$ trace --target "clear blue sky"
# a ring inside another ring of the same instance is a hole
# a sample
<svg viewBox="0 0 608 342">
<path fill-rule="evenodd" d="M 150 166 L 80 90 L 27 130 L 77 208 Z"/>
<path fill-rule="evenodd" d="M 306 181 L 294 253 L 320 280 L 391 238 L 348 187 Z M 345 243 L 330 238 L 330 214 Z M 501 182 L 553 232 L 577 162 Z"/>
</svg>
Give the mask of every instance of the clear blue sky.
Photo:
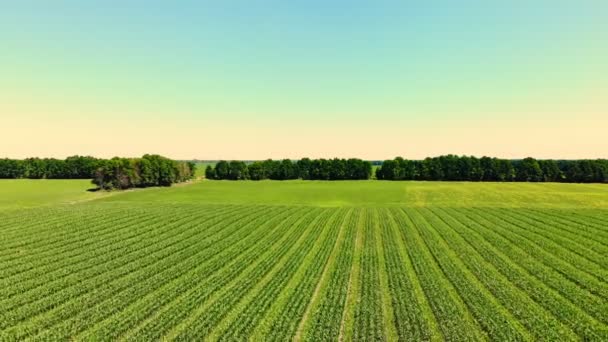
<svg viewBox="0 0 608 342">
<path fill-rule="evenodd" d="M 177 158 L 255 158 L 359 156 L 364 158 L 419 157 L 448 153 L 518 157 L 606 157 L 608 93 L 608 2 L 600 1 L 321 1 L 18 1 L 0 4 L 0 113 L 7 133 L 0 137 L 3 153 L 11 157 L 93 154 L 103 156 L 160 153 Z M 27 134 L 35 139 L 18 140 Z"/>
</svg>

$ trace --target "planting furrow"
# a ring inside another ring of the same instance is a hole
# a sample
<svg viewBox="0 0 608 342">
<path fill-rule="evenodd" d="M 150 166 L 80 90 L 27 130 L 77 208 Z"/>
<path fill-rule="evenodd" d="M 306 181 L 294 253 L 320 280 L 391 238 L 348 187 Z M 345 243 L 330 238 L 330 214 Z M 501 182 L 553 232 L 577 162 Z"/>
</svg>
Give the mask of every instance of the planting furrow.
<svg viewBox="0 0 608 342">
<path fill-rule="evenodd" d="M 60 256 L 64 253 L 82 253 L 87 250 L 78 247 L 97 244 L 100 237 L 95 235 L 97 229 L 106 229 L 108 236 L 115 236 L 116 232 L 121 230 L 122 226 L 127 225 L 128 226 L 144 218 L 144 222 L 150 222 L 155 218 L 142 216 L 143 217 L 128 216 L 118 222 L 112 221 L 108 222 L 101 218 L 92 225 L 82 225 L 87 227 L 87 230 L 82 230 L 80 236 L 75 239 L 70 239 L 55 241 L 51 244 L 38 246 L 34 249 L 28 250 L 19 250 L 18 254 L 0 259 L 0 272 L 3 280 L 7 281 L 13 277 L 21 276 L 34 270 L 41 265 L 45 266 L 55 260 L 61 260 Z M 42 242 L 45 238 L 38 238 Z"/>
<path fill-rule="evenodd" d="M 555 340 L 576 338 L 576 335 L 545 307 L 535 299 L 538 292 L 528 293 L 532 287 L 539 285 L 536 280 L 531 278 L 527 271 L 516 264 L 496 247 L 496 242 L 479 233 L 474 227 L 479 224 L 464 216 L 459 216 L 459 211 L 449 212 L 443 209 L 434 208 L 428 210 L 442 222 L 433 226 L 455 250 L 460 250 L 461 259 L 470 266 L 468 267 L 494 295 L 534 336 L 535 340 L 544 339 Z M 544 294 L 545 287 L 540 284 L 540 295 Z"/>
<path fill-rule="evenodd" d="M 577 234 L 583 234 L 588 238 L 594 241 L 600 237 L 604 245 L 607 245 L 608 237 L 608 223 L 600 225 L 593 221 L 591 216 L 578 216 L 572 213 L 564 212 L 566 211 L 529 209 L 524 211 L 537 218 L 538 216 L 546 218 L 551 221 L 557 221 L 568 227 L 572 226 L 576 227 L 570 230 Z"/>
<path fill-rule="evenodd" d="M 188 234 L 177 235 L 163 241 L 159 241 L 160 245 L 147 248 L 141 251 L 139 261 L 125 264 L 105 274 L 102 279 L 87 279 L 85 283 L 91 286 L 85 290 L 81 287 L 75 288 L 76 296 L 69 293 L 60 293 L 65 298 L 59 306 L 55 298 L 45 298 L 45 304 L 43 308 L 39 305 L 32 308 L 19 308 L 26 313 L 30 311 L 41 312 L 47 310 L 47 304 L 50 310 L 30 319 L 19 326 L 13 328 L 15 332 L 25 333 L 35 327 L 35 332 L 41 332 L 49 326 L 60 322 L 84 310 L 88 310 L 103 299 L 109 298 L 126 289 L 140 289 L 140 286 L 132 286 L 143 281 L 157 280 L 162 275 L 166 275 L 186 261 L 191 261 L 193 257 L 204 251 L 211 253 L 215 252 L 214 248 L 224 245 L 218 244 L 219 240 L 226 241 L 226 236 L 234 236 L 240 229 L 237 224 L 248 217 L 235 218 L 229 225 L 219 225 L 218 232 L 225 232 L 221 234 L 212 234 L 202 239 L 195 239 L 200 232 L 196 222 L 189 225 L 184 228 Z M 83 309 L 82 303 L 88 304 Z M 208 249 L 209 245 L 214 247 Z M 6 333 L 11 333 L 7 329 Z"/>
<path fill-rule="evenodd" d="M 608 230 L 598 227 L 589 220 L 581 221 L 571 215 L 566 217 L 561 216 L 564 213 L 558 213 L 555 211 L 543 211 L 521 210 L 518 213 L 532 219 L 550 224 L 556 224 L 557 227 L 568 232 L 568 236 L 579 238 L 581 242 L 593 247 L 594 251 L 599 252 L 608 253 Z M 599 244 L 599 250 L 594 249 L 597 244 Z"/>
<path fill-rule="evenodd" d="M 103 227 L 107 229 L 117 229 L 113 222 L 124 222 L 133 219 L 131 215 L 127 215 L 119 217 L 112 217 L 106 220 L 104 216 L 97 217 L 91 220 L 85 217 L 74 221 L 72 217 L 65 216 L 59 221 L 53 225 L 44 226 L 53 230 L 53 234 L 46 233 L 43 231 L 28 233 L 30 232 L 24 232 L 22 237 L 16 237 L 8 241 L 9 245 L 3 246 L 2 253 L 0 256 L 0 270 L 6 272 L 10 267 L 14 267 L 29 260 L 35 260 L 38 255 L 50 254 L 51 249 L 65 248 L 62 243 L 73 238 L 77 241 L 82 238 L 82 231 L 86 225 L 82 222 L 93 222 L 92 228 Z"/>
<path fill-rule="evenodd" d="M 601 242 L 601 238 L 597 233 L 591 237 L 579 228 L 578 230 L 574 224 L 564 224 L 564 222 L 553 218 L 550 220 L 544 217 L 540 214 L 531 215 L 521 210 L 514 211 L 512 210 L 507 214 L 511 217 L 531 227 L 538 227 L 539 229 L 535 231 L 542 235 L 552 239 L 559 245 L 574 246 L 570 249 L 583 257 L 589 255 L 592 261 L 595 255 L 602 255 L 608 258 L 608 247 L 605 243 Z"/>
<path fill-rule="evenodd" d="M 32 208 L 23 209 L 25 208 L 18 209 L 11 211 L 4 211 L 0 210 L 0 231 L 8 233 L 12 233 L 19 230 L 19 228 L 14 226 L 15 223 L 30 223 L 38 221 L 38 219 L 45 219 L 55 217 L 57 212 L 60 211 L 55 207 L 42 208 L 44 209 L 37 208 L 31 209 Z M 39 211 L 34 215 L 30 214 L 35 211 Z"/>
<path fill-rule="evenodd" d="M 17 254 L 9 257 L 2 257 L 1 268 L 2 272 L 9 275 L 16 274 L 29 270 L 33 261 L 38 261 L 44 257 L 53 256 L 62 251 L 69 250 L 77 250 L 73 245 L 81 244 L 86 242 L 93 243 L 104 236 L 112 236 L 115 232 L 120 231 L 122 225 L 144 218 L 147 220 L 154 219 L 154 215 L 139 213 L 138 216 L 128 213 L 121 217 L 120 214 L 114 213 L 110 216 L 108 212 L 106 217 L 102 217 L 91 220 L 87 218 L 69 225 L 63 225 L 54 228 L 58 231 L 63 232 L 63 235 L 55 234 L 52 239 L 42 233 L 32 239 L 36 242 L 26 247 L 20 247 L 16 248 Z M 44 236 L 41 240 L 40 236 Z"/>
<path fill-rule="evenodd" d="M 454 241 L 458 235 L 449 235 L 451 229 L 444 219 L 436 215 L 427 208 L 416 209 L 416 214 L 421 216 L 428 224 L 428 229 L 422 233 L 430 250 L 434 253 L 436 260 L 443 264 L 442 269 L 456 287 L 470 309 L 476 316 L 478 321 L 485 329 L 491 340 L 532 340 L 532 336 L 529 332 L 509 310 L 509 304 L 502 301 L 501 292 L 497 295 L 495 283 L 502 280 L 504 285 L 508 284 L 492 266 L 480 257 L 475 258 L 475 250 L 458 240 Z M 488 272 L 495 271 L 491 275 L 497 278 L 485 277 L 481 270 Z"/>
<path fill-rule="evenodd" d="M 380 212 L 379 222 L 382 229 L 380 235 L 384 248 L 384 257 L 386 261 L 388 278 L 388 290 L 393 308 L 394 322 L 398 335 L 397 339 L 401 341 L 409 341 L 414 340 L 418 341 L 441 340 L 441 335 L 434 315 L 422 288 L 417 278 L 403 242 L 397 233 L 398 227 L 387 208 Z"/>
<path fill-rule="evenodd" d="M 298 216 L 296 223 L 291 223 L 280 229 L 289 230 L 289 234 L 283 237 L 278 241 L 273 240 L 260 245 L 261 249 L 256 248 L 251 254 L 244 259 L 232 263 L 227 270 L 218 276 L 223 278 L 221 282 L 212 282 L 220 286 L 208 286 L 202 283 L 196 290 L 197 295 L 194 302 L 189 301 L 189 297 L 181 298 L 187 303 L 188 311 L 179 311 L 181 306 L 176 305 L 173 309 L 177 311 L 176 319 L 172 319 L 169 325 L 165 324 L 161 329 L 155 329 L 155 334 L 164 333 L 163 339 L 172 339 L 177 335 L 182 333 L 203 316 L 207 310 L 219 300 L 228 296 L 227 292 L 237 294 L 237 299 L 250 287 L 256 284 L 255 280 L 262 276 L 272 268 L 274 264 L 293 248 L 294 244 L 299 244 L 303 236 L 309 234 L 309 227 L 318 217 L 321 212 L 319 208 Z M 150 329 L 146 326 L 140 329 L 139 335 L 149 335 Z M 152 320 L 149 325 L 157 325 Z M 230 276 L 223 279 L 224 274 Z"/>
<path fill-rule="evenodd" d="M 106 274 L 114 275 L 114 268 L 108 268 L 98 267 L 91 266 L 89 271 L 94 273 L 90 278 L 78 276 L 60 279 L 54 282 L 48 287 L 38 287 L 31 290 L 33 291 L 24 291 L 23 295 L 14 296 L 2 301 L 2 305 L 5 310 L 0 316 L 0 327 L 4 328 L 11 325 L 16 325 L 32 316 L 35 316 L 67 301 L 74 297 L 85 293 L 90 289 L 94 289 L 102 283 L 100 277 L 95 277 L 95 275 Z M 114 267 L 124 268 L 124 263 L 120 260 L 114 260 Z M 142 253 L 141 257 L 147 257 L 148 249 L 144 249 Z M 71 288 L 75 288 L 74 292 Z"/>
<path fill-rule="evenodd" d="M 114 243 L 127 228 L 131 228 L 135 226 L 144 226 L 150 222 L 158 223 L 161 222 L 158 218 L 152 217 L 141 220 L 137 217 L 131 217 L 129 220 L 120 222 L 120 225 L 112 225 L 111 232 L 106 234 L 110 237 L 106 238 L 100 236 L 90 235 L 83 231 L 83 236 L 76 241 L 58 242 L 54 248 L 49 248 L 48 252 L 42 253 L 37 257 L 28 258 L 32 260 L 23 260 L 13 261 L 7 271 L 3 271 L 4 278 L 3 281 L 13 284 L 29 278 L 36 278 L 47 274 L 53 270 L 57 269 L 61 272 L 61 267 L 68 264 L 69 258 L 73 258 L 86 257 L 91 252 L 104 247 L 110 242 Z M 170 221 L 180 219 L 181 213 L 174 213 L 169 217 Z M 21 265 L 21 269 L 15 267 Z"/>
<path fill-rule="evenodd" d="M 0 222 L 4 223 L 0 229 L 0 246 L 6 242 L 23 236 L 27 236 L 27 233 L 31 234 L 37 232 L 46 232 L 39 226 L 48 225 L 53 225 L 67 219 L 78 219 L 83 217 L 79 207 L 69 211 L 56 208 L 35 208 L 33 209 L 26 209 L 11 213 L 10 217 L 6 217 Z M 97 214 L 103 215 L 101 212 Z M 65 216 L 68 214 L 72 216 Z"/>
<path fill-rule="evenodd" d="M 515 221 L 507 220 L 503 217 L 494 215 L 489 212 L 490 219 L 501 222 L 502 226 L 509 227 L 507 234 L 513 238 L 520 244 L 526 247 L 526 251 L 538 261 L 560 273 L 560 276 L 567 278 L 572 282 L 592 293 L 606 299 L 608 298 L 608 283 L 605 282 L 608 278 L 608 271 L 604 270 L 601 266 L 591 262 L 586 258 L 582 258 L 577 254 L 564 249 L 551 240 L 543 238 L 544 236 L 530 233 L 531 228 Z"/>
<path fill-rule="evenodd" d="M 150 228 L 157 229 L 163 229 L 161 234 L 150 237 L 149 240 L 142 239 L 132 244 L 128 244 L 122 247 L 127 249 L 129 253 L 123 253 L 117 257 L 111 253 L 104 255 L 98 259 L 93 258 L 83 264 L 85 273 L 79 274 L 72 273 L 66 274 L 71 278 L 66 280 L 66 275 L 62 272 L 54 274 L 50 268 L 48 274 L 37 275 L 23 281 L 17 281 L 20 279 L 11 279 L 11 284 L 10 289 L 15 295 L 24 296 L 31 302 L 36 298 L 35 292 L 27 292 L 33 290 L 43 291 L 41 295 L 45 297 L 52 294 L 52 290 L 56 283 L 59 290 L 64 290 L 69 286 L 69 282 L 75 280 L 79 283 L 83 280 L 90 278 L 94 275 L 98 275 L 114 269 L 121 266 L 133 260 L 132 256 L 136 256 L 145 257 L 145 254 L 140 253 L 140 249 L 153 247 L 153 245 L 162 241 L 165 235 L 170 237 L 182 232 L 181 225 L 184 223 L 192 223 L 200 219 L 198 216 L 182 216 L 176 220 L 166 221 L 168 222 L 158 221 Z M 200 229 L 214 223 L 214 221 L 206 222 L 203 219 L 202 225 L 195 228 Z M 137 230 L 131 226 L 126 226 L 124 234 L 130 234 L 130 231 Z M 12 295 L 5 298 L 1 302 L 7 307 L 6 301 L 11 300 Z M 216 222 L 223 218 L 212 215 L 213 220 Z M 176 231 L 170 231 L 166 228 L 177 227 Z M 16 304 L 20 306 L 26 304 L 24 302 Z M 182 228 L 187 228 L 194 229 L 188 225 Z M 43 289 L 38 289 L 41 285 L 45 285 Z M 116 253 L 122 250 L 117 248 Z M 70 264 L 63 267 L 72 267 Z M 65 261 L 70 261 L 67 257 Z M 79 267 L 77 263 L 74 267 Z M 106 263 L 101 262 L 104 259 Z M 43 271 L 47 270 L 43 267 Z"/>
<path fill-rule="evenodd" d="M 355 314 L 360 296 L 361 288 L 360 278 L 362 253 L 363 247 L 363 233 L 365 226 L 364 208 L 358 211 L 355 228 L 355 242 L 354 246 L 352 267 L 350 273 L 347 286 L 346 301 L 341 320 L 338 338 L 338 342 L 353 340 L 353 335 L 355 320 Z"/>
<path fill-rule="evenodd" d="M 499 222 L 492 222 L 485 218 L 470 212 L 466 209 L 462 209 L 458 212 L 450 210 L 450 214 L 458 218 L 461 214 L 472 221 L 471 227 L 505 256 L 516 273 L 511 281 L 526 292 L 532 298 L 577 334 L 586 338 L 596 339 L 606 335 L 605 326 L 587 313 L 574 302 L 564 296 L 569 294 L 575 297 L 585 298 L 579 292 L 586 293 L 581 289 L 553 270 L 539 263 L 537 259 L 528 254 L 529 246 L 523 246 L 521 241 L 509 239 L 508 229 L 504 229 Z M 587 293 L 587 297 L 591 295 Z"/>
<path fill-rule="evenodd" d="M 376 244 L 376 237 L 371 209 L 367 209 L 364 213 L 365 219 L 365 224 L 363 234 L 363 249 L 361 257 L 361 267 L 362 271 L 360 275 L 361 290 L 354 318 L 353 340 L 376 341 L 382 341 L 386 340 L 383 314 L 381 289 L 380 280 L 378 269 L 379 267 Z"/>
<path fill-rule="evenodd" d="M 416 216 L 412 217 L 402 210 L 398 209 L 392 209 L 393 216 L 400 226 L 402 238 L 405 242 L 407 250 L 418 278 L 432 308 L 444 336 L 459 340 L 482 340 L 487 338 L 483 330 L 474 319 L 466 305 L 457 293 L 456 289 L 445 276 L 425 244 L 418 232 L 419 229 L 425 229 L 423 223 Z"/>
<path fill-rule="evenodd" d="M 4 234 L 1 241 L 5 238 L 9 239 L 20 236 L 21 233 L 26 232 L 33 234 L 36 232 L 51 232 L 53 230 L 41 228 L 44 225 L 53 225 L 67 218 L 77 220 L 87 217 L 104 217 L 103 211 L 98 211 L 92 214 L 88 212 L 87 206 L 63 206 L 50 207 L 32 208 L 23 209 L 11 213 L 4 225 L 0 229 Z M 123 214 L 129 212 L 128 208 L 119 208 Z"/>
<path fill-rule="evenodd" d="M 426 246 L 445 275 L 456 289 L 459 295 L 491 340 L 532 340 L 527 332 L 511 314 L 476 277 L 461 260 L 460 255 L 466 255 L 467 251 L 455 251 L 449 248 L 448 244 L 437 232 L 435 226 L 442 223 L 429 215 L 423 215 L 424 211 L 413 209 L 404 209 L 408 216 L 416 219 L 420 224 L 416 226 L 418 232 Z"/>
<path fill-rule="evenodd" d="M 22 220 L 25 216 L 34 217 L 34 226 L 24 226 L 22 222 L 18 222 L 13 236 L 6 235 L 0 235 L 0 258 L 7 253 L 7 248 L 18 247 L 28 244 L 46 242 L 51 239 L 57 240 L 60 236 L 64 238 L 72 234 L 78 235 L 83 228 L 89 229 L 89 227 L 84 227 L 83 222 L 89 222 L 93 223 L 119 221 L 132 216 L 147 217 L 185 208 L 192 210 L 202 205 L 196 205 L 154 204 L 158 211 L 151 212 L 146 205 L 140 205 L 134 202 L 128 206 L 117 205 L 113 203 L 98 203 L 65 207 L 61 210 L 54 210 L 55 214 L 50 218 L 38 217 L 40 211 L 52 210 L 51 208 L 37 209 L 30 209 L 22 214 Z M 221 206 L 206 204 L 204 206 L 211 210 Z M 2 243 L 15 243 L 11 246 L 3 246 Z M 39 240 L 42 235 L 44 240 Z"/>
<path fill-rule="evenodd" d="M 395 321 L 394 308 L 392 307 L 392 303 L 390 295 L 390 288 L 388 276 L 387 262 L 385 256 L 385 242 L 383 239 L 380 223 L 380 215 L 377 209 L 373 209 L 370 223 L 374 228 L 374 238 L 376 242 L 376 253 L 378 260 L 378 267 L 380 284 L 381 304 L 383 311 L 383 321 L 385 329 L 384 333 L 388 341 L 396 341 L 398 338 Z"/>
<path fill-rule="evenodd" d="M 355 243 L 357 223 L 360 209 L 353 209 L 344 222 L 345 237 L 338 240 L 339 246 L 336 246 L 335 252 L 335 261 L 328 271 L 329 272 L 326 283 L 322 284 L 319 289 L 318 300 L 311 302 L 310 310 L 310 314 L 303 319 L 301 324 L 304 324 L 301 336 L 305 340 L 319 341 L 320 340 L 330 340 L 334 341 L 338 340 L 340 325 L 346 301 L 349 280 L 352 267 L 353 253 L 353 248 Z M 258 328 L 259 333 L 254 331 L 253 338 L 262 337 L 272 326 L 262 323 Z M 301 340 L 297 334 L 295 340 Z"/>
<path fill-rule="evenodd" d="M 21 253 L 14 254 L 23 250 L 28 251 L 32 250 L 36 252 L 46 252 L 46 247 L 56 242 L 60 242 L 68 239 L 72 237 L 79 237 L 84 226 L 82 222 L 92 222 L 96 224 L 111 222 L 118 222 L 129 218 L 129 216 L 146 216 L 151 214 L 136 210 L 131 210 L 121 209 L 117 210 L 113 216 L 108 216 L 106 210 L 96 210 L 86 207 L 80 207 L 76 210 L 68 211 L 58 214 L 58 218 L 50 223 L 42 220 L 37 222 L 37 226 L 18 232 L 17 235 L 4 242 L 8 245 L 3 245 L 0 254 L 0 259 L 5 260 L 11 260 L 10 257 L 17 258 L 22 257 Z"/>
<path fill-rule="evenodd" d="M 245 311 L 237 319 L 243 324 L 249 324 L 249 321 L 256 320 L 267 310 L 282 288 L 297 268 L 321 238 L 325 223 L 338 211 L 326 209 L 310 225 L 306 235 L 301 236 L 297 242 L 293 245 L 289 252 L 269 268 L 264 268 L 261 272 L 229 289 L 226 293 L 209 305 L 188 328 L 175 337 L 180 340 L 198 340 L 208 337 L 215 326 L 221 323 L 222 319 L 234 312 Z"/>
<path fill-rule="evenodd" d="M 347 217 L 347 210 L 337 209 L 333 217 L 324 226 L 318 243 L 297 268 L 286 285 L 276 296 L 265 314 L 259 312 L 257 307 L 260 301 L 254 301 L 243 311 L 234 310 L 222 321 L 226 324 L 219 323 L 209 336 L 211 340 L 217 337 L 221 340 L 229 340 L 240 339 L 251 336 L 257 327 L 273 327 L 264 331 L 257 330 L 258 339 L 269 340 L 291 340 L 295 336 L 298 326 L 313 295 L 323 273 L 328 264 L 330 256 L 342 235 L 344 222 Z M 252 319 L 236 319 L 236 315 L 240 316 L 252 317 Z M 266 294 L 267 299 L 273 297 Z"/>
<path fill-rule="evenodd" d="M 84 221 L 80 223 L 79 234 L 73 238 L 62 241 L 56 241 L 51 245 L 47 245 L 36 248 L 35 253 L 31 253 L 20 257 L 16 260 L 7 263 L 9 269 L 12 269 L 10 274 L 20 274 L 30 269 L 25 269 L 15 270 L 16 266 L 36 266 L 36 264 L 49 264 L 60 255 L 64 257 L 63 253 L 68 252 L 73 252 L 72 256 L 88 251 L 90 246 L 94 248 L 102 246 L 110 240 L 116 238 L 116 233 L 121 234 L 125 226 L 135 224 L 144 225 L 150 222 L 163 222 L 170 223 L 179 219 L 183 216 L 188 216 L 194 213 L 216 212 L 209 208 L 202 210 L 193 208 L 188 210 L 178 210 L 175 208 L 157 207 L 148 214 L 142 213 L 138 216 L 130 214 L 126 214 L 122 221 L 105 220 L 103 217 L 96 221 Z M 107 216 L 111 217 L 119 215 L 118 213 L 106 211 Z M 71 227 L 62 227 L 62 229 L 68 229 Z"/>
<path fill-rule="evenodd" d="M 255 262 L 258 256 L 266 249 L 272 246 L 275 242 L 284 240 L 288 231 L 283 228 L 297 220 L 307 216 L 311 212 L 299 210 L 289 210 L 278 216 L 252 227 L 257 233 L 248 236 L 229 249 L 229 254 L 219 255 L 193 268 L 181 276 L 165 284 L 154 292 L 150 292 L 114 315 L 109 317 L 82 333 L 80 337 L 84 339 L 130 339 L 141 331 L 146 334 L 159 336 L 164 331 L 176 324 L 192 310 L 200 299 L 205 297 L 239 275 L 240 269 L 234 266 L 244 267 Z"/>
<path fill-rule="evenodd" d="M 248 225 L 254 226 L 266 220 L 271 220 L 280 215 L 284 214 L 286 210 L 274 210 L 269 216 L 265 215 L 258 216 L 243 225 L 241 220 L 234 221 L 230 226 L 237 226 L 236 231 L 224 238 L 216 237 L 211 245 L 199 245 L 195 242 L 189 246 L 185 246 L 156 264 L 150 266 L 148 272 L 140 276 L 146 286 L 128 286 L 133 281 L 123 281 L 115 284 L 117 288 L 112 292 L 104 290 L 102 295 L 91 296 L 91 307 L 84 310 L 79 310 L 59 321 L 35 337 L 36 339 L 49 340 L 65 339 L 81 332 L 92 326 L 96 323 L 114 315 L 138 299 L 174 280 L 181 277 L 202 263 L 208 261 L 211 257 L 220 258 L 232 250 L 237 242 L 253 234 L 255 230 L 247 230 Z"/>
<path fill-rule="evenodd" d="M 349 223 L 354 209 L 350 208 L 345 214 L 340 225 L 340 230 L 337 239 L 325 265 L 304 312 L 301 317 L 297 329 L 293 338 L 294 341 L 301 341 L 304 331 L 305 326 L 309 323 L 309 319 L 313 309 L 319 305 L 322 294 L 328 285 L 331 270 L 335 267 L 340 251 L 344 248 L 349 248 L 348 243 L 352 240 L 349 227 Z M 270 320 L 266 318 L 256 327 L 252 334 L 253 339 L 268 335 L 268 332 L 273 325 L 266 323 Z M 271 312 L 276 311 L 271 308 Z M 287 295 L 285 298 L 289 298 Z"/>
<path fill-rule="evenodd" d="M 592 224 L 600 230 L 606 232 L 608 229 L 608 211 L 599 209 L 597 210 L 588 210 L 584 211 L 578 210 L 575 211 L 571 210 L 556 210 L 552 212 L 557 212 L 562 213 L 568 217 L 581 221 Z"/>
<path fill-rule="evenodd" d="M 163 239 L 167 236 L 171 236 L 181 232 L 179 225 L 186 224 L 199 220 L 201 225 L 196 228 L 200 229 L 221 221 L 226 215 L 230 215 L 233 211 L 216 213 L 202 220 L 199 216 L 184 215 L 177 221 L 158 221 L 154 224 L 146 227 L 141 231 L 131 226 L 122 227 L 127 232 L 127 236 L 118 235 L 119 242 L 112 243 L 106 248 L 101 250 L 95 249 L 88 253 L 84 251 L 80 254 L 84 259 L 75 262 L 66 257 L 64 265 L 59 267 L 59 273 L 43 267 L 42 274 L 31 277 L 22 283 L 17 279 L 13 279 L 10 288 L 14 294 L 18 294 L 22 297 L 26 297 L 31 302 L 38 298 L 51 295 L 54 290 L 58 291 L 70 286 L 75 282 L 79 283 L 84 279 L 89 279 L 114 269 L 134 260 L 131 256 L 137 256 L 139 251 Z M 33 292 L 28 292 L 41 286 L 45 286 L 37 295 Z M 123 253 L 117 258 L 115 254 L 124 249 L 128 250 L 128 253 Z M 166 230 L 172 226 L 178 226 L 178 230 Z M 22 302 L 17 305 L 23 305 L 26 303 Z M 5 302 L 0 301 L 0 306 Z M 136 240 L 132 244 L 130 240 Z"/>
</svg>

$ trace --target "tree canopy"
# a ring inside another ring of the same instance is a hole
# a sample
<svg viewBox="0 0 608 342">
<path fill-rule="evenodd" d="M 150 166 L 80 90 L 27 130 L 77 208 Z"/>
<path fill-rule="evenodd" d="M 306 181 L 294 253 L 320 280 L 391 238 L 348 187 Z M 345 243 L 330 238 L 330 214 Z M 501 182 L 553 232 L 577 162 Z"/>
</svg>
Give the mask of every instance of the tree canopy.
<svg viewBox="0 0 608 342">
<path fill-rule="evenodd" d="M 121 158 L 117 157 L 107 160 L 86 156 L 72 156 L 63 160 L 51 158 L 28 158 L 23 160 L 9 159 L 0 159 L 0 178 L 57 179 L 92 179 L 94 184 L 103 189 L 124 189 L 134 187 L 169 186 L 174 183 L 184 181 L 193 177 L 196 168 L 195 163 L 176 161 L 157 155 L 145 155 L 140 158 Z"/>
<path fill-rule="evenodd" d="M 214 167 L 208 166 L 205 173 L 207 179 L 214 179 L 243 180 L 247 179 L 254 180 L 272 179 L 273 180 L 289 180 L 293 179 L 314 180 L 343 180 L 370 179 L 372 172 L 371 163 L 360 159 L 314 159 L 304 158 L 297 161 L 293 161 L 289 159 L 256 161 L 248 164 L 241 161 L 219 161 Z"/>
<path fill-rule="evenodd" d="M 101 164 L 103 160 L 88 156 L 72 156 L 62 160 L 51 158 L 28 158 L 23 160 L 9 159 L 0 159 L 0 178 L 17 178 L 40 179 L 88 179 L 92 178 L 96 170 Z"/>
<path fill-rule="evenodd" d="M 589 160 L 539 160 L 529 157 L 522 160 L 510 160 L 486 157 L 478 158 L 471 156 L 446 155 L 422 160 L 407 160 L 401 157 L 384 161 L 376 171 L 376 178 L 382 180 L 415 180 L 438 181 L 509 181 L 532 182 L 572 182 L 587 183 L 591 182 L 602 183 L 608 182 L 608 160 L 603 159 Z"/>
<path fill-rule="evenodd" d="M 175 161 L 158 155 L 151 155 L 147 154 L 140 158 L 123 158 L 117 157 L 103 161 L 96 171 L 92 182 L 102 189 L 124 189 L 136 187 L 165 186 L 169 186 L 175 183 L 183 182 L 190 179 L 194 176 L 196 167 L 194 163 L 190 162 Z"/>
</svg>

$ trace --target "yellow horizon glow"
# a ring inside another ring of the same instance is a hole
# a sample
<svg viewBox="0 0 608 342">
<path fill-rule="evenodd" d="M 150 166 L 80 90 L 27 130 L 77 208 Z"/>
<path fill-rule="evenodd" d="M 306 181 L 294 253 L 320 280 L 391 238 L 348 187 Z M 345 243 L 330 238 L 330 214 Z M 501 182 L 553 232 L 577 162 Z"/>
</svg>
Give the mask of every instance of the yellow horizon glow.
<svg viewBox="0 0 608 342">
<path fill-rule="evenodd" d="M 260 120 L 256 123 L 249 123 L 178 119 L 171 121 L 151 118 L 143 120 L 121 119 L 102 120 L 100 112 L 89 118 L 64 118 L 60 115 L 49 115 L 42 119 L 32 119 L 41 115 L 14 115 L 3 120 L 0 142 L 0 158 L 50 157 L 63 158 L 70 155 L 90 155 L 106 158 L 116 156 L 138 156 L 148 153 L 156 153 L 177 159 L 195 159 L 208 160 L 229 159 L 250 160 L 312 157 L 317 158 L 350 157 L 378 160 L 401 156 L 405 158 L 416 159 L 446 154 L 486 156 L 516 159 L 530 156 L 541 159 L 580 159 L 608 157 L 608 140 L 606 134 L 608 120 L 600 110 L 556 119 L 535 119 L 539 115 L 529 114 L 530 119 L 521 119 L 521 113 L 512 118 L 501 112 L 500 118 L 476 119 L 418 120 L 409 125 L 407 120 L 388 125 L 381 123 L 327 121 L 321 124 L 302 121 L 290 123 L 273 123 Z"/>
</svg>

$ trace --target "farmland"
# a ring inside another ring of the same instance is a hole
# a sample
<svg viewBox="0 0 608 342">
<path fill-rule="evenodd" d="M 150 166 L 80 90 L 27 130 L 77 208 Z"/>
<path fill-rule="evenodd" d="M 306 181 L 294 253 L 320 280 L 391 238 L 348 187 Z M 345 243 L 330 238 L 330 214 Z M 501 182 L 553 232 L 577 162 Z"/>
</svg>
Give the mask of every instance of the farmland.
<svg viewBox="0 0 608 342">
<path fill-rule="evenodd" d="M 0 210 L 5 209 L 13 209 L 51 205 L 64 204 L 79 201 L 84 201 L 107 196 L 110 193 L 95 193 L 86 191 L 94 187 L 89 180 L 48 180 L 4 179 L 0 181 Z"/>
<path fill-rule="evenodd" d="M 355 181 L 333 182 L 311 181 L 270 181 L 250 182 L 206 181 L 169 188 L 156 188 L 119 193 L 86 193 L 87 184 L 75 182 L 67 193 L 53 182 L 21 181 L 0 181 L 3 197 L 0 203 L 0 340 L 239 340 L 247 338 L 254 340 L 608 340 L 608 188 L 598 184 L 452 183 Z M 43 202 L 29 201 L 37 191 L 46 194 Z"/>
</svg>

